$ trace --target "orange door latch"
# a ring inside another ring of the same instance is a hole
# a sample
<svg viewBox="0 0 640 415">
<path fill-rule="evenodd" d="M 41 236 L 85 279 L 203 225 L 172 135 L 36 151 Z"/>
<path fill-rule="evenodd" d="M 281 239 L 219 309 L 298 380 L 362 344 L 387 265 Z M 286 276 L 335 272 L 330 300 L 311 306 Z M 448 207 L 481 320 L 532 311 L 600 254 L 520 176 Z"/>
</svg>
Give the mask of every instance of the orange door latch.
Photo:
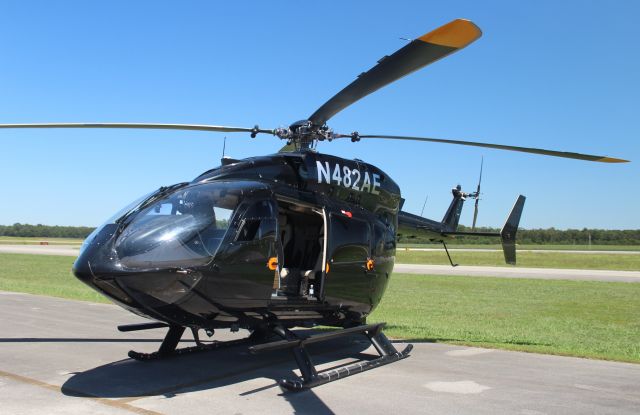
<svg viewBox="0 0 640 415">
<path fill-rule="evenodd" d="M 267 263 L 267 267 L 271 270 L 274 271 L 277 269 L 278 261 L 277 257 L 270 257 Z"/>
<path fill-rule="evenodd" d="M 369 258 L 366 263 L 366 268 L 368 271 L 372 271 L 374 268 L 374 266 L 375 264 L 373 259 Z"/>
</svg>

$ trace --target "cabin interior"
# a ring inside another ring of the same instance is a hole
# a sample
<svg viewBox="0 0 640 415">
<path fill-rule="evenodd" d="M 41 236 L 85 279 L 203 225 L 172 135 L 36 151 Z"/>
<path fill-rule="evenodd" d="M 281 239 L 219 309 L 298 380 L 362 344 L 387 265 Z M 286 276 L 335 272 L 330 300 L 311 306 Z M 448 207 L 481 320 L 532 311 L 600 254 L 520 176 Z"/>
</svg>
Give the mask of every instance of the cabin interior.
<svg viewBox="0 0 640 415">
<path fill-rule="evenodd" d="M 274 285 L 274 298 L 305 298 L 309 300 L 315 300 L 321 291 L 322 270 L 325 256 L 326 238 L 324 212 L 316 208 L 288 201 L 278 201 L 278 226 L 279 232 L 278 236 L 281 249 L 279 253 L 279 263 Z"/>
</svg>

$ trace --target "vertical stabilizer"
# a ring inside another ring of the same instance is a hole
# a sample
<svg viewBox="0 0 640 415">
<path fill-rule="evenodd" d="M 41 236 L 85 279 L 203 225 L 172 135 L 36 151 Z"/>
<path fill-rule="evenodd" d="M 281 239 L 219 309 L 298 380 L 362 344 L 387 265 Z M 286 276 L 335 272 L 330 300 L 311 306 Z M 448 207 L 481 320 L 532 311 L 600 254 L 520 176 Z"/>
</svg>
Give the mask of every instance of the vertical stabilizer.
<svg viewBox="0 0 640 415">
<path fill-rule="evenodd" d="M 500 233 L 506 263 L 514 265 L 516 264 L 516 250 L 515 246 L 516 238 L 516 234 L 526 198 L 521 194 L 517 199 Z"/>
<path fill-rule="evenodd" d="M 461 214 L 462 209 L 465 199 L 465 194 L 461 190 L 461 186 L 459 185 L 452 189 L 453 199 L 443 218 L 442 223 L 444 226 L 444 232 L 453 232 L 457 229 Z"/>
</svg>

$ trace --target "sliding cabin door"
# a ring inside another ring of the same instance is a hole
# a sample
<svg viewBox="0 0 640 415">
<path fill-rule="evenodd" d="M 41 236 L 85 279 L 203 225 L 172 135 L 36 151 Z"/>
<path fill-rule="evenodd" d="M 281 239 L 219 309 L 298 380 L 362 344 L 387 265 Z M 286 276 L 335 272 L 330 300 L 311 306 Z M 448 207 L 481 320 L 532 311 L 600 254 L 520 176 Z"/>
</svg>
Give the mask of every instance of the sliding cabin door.
<svg viewBox="0 0 640 415">
<path fill-rule="evenodd" d="M 367 269 L 367 262 L 370 258 L 370 246 L 372 238 L 370 224 L 349 211 L 350 216 L 339 212 L 331 212 L 328 216 L 328 224 L 329 230 L 328 241 L 326 272 L 324 283 L 324 300 L 334 304 L 341 304 L 356 312 L 368 312 L 372 303 L 372 275 Z"/>
</svg>

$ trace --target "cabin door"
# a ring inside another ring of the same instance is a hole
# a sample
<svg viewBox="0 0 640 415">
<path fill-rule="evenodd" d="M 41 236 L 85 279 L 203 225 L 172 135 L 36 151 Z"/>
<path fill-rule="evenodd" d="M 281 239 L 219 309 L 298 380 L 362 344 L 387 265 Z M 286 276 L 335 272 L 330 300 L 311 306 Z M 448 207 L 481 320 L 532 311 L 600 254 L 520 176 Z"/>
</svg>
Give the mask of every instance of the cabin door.
<svg viewBox="0 0 640 415">
<path fill-rule="evenodd" d="M 348 307 L 357 312 L 368 312 L 371 307 L 372 300 L 371 295 L 371 276 L 367 268 L 367 262 L 370 258 L 371 231 L 369 223 L 350 212 L 331 212 L 328 216 L 329 228 L 326 272 L 323 292 L 325 300 L 331 303 L 338 303 Z"/>
<path fill-rule="evenodd" d="M 278 255 L 277 232 L 277 205 L 275 201 L 270 199 L 247 200 L 240 208 L 239 214 L 230 228 L 229 241 L 225 248 L 215 259 L 219 269 L 220 276 L 218 280 L 221 284 L 215 289 L 217 297 L 228 298 L 232 299 L 243 306 L 264 306 L 264 302 L 270 299 L 273 287 Z"/>
</svg>

